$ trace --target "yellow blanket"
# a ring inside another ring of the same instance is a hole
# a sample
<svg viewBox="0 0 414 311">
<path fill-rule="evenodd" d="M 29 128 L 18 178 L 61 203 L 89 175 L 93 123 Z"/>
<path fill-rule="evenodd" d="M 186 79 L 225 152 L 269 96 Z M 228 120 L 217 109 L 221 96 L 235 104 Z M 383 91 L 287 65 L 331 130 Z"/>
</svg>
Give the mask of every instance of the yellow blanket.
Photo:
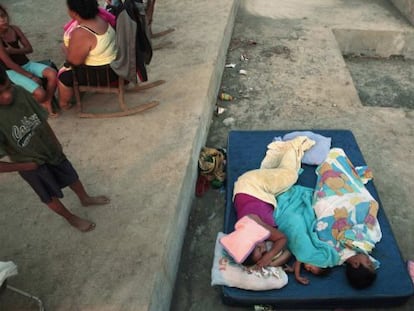
<svg viewBox="0 0 414 311">
<path fill-rule="evenodd" d="M 315 143 L 314 141 L 305 136 L 300 136 L 288 141 L 277 141 L 270 143 L 267 147 L 268 149 L 259 169 L 249 171 L 240 176 L 234 185 L 233 198 L 236 194 L 241 193 L 247 194 L 257 198 L 263 201 L 272 204 L 275 208 L 277 204 L 275 196 L 280 194 L 289 189 L 297 180 L 299 171 L 301 167 L 301 160 L 305 151 L 311 148 Z"/>
</svg>

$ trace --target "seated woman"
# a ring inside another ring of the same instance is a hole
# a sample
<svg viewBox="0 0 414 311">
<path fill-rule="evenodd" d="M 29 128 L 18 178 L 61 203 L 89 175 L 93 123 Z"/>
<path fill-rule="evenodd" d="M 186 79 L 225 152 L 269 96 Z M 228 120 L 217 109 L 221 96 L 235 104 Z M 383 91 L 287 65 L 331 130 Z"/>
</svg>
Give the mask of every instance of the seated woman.
<svg viewBox="0 0 414 311">
<path fill-rule="evenodd" d="M 287 241 L 285 236 L 277 227 L 273 217 L 273 212 L 277 204 L 275 196 L 284 192 L 294 185 L 298 177 L 298 173 L 301 167 L 301 160 L 305 151 L 312 147 L 315 142 L 303 136 L 300 136 L 291 140 L 285 142 L 279 141 L 271 143 L 259 169 L 249 171 L 240 176 L 234 185 L 233 198 L 234 205 L 238 220 L 247 215 L 270 232 L 269 240 L 273 242 L 271 249 L 267 250 L 264 242 L 259 242 L 244 262 L 245 265 L 254 265 L 261 267 L 271 265 L 277 255 L 282 252 L 281 257 L 273 265 L 281 265 L 287 262 L 290 256 L 284 249 Z"/>
<path fill-rule="evenodd" d="M 62 71 L 58 78 L 59 104 L 62 109 L 70 109 L 69 103 L 73 95 L 73 77 L 74 71 L 70 69 L 70 65 L 79 66 L 76 70 L 76 75 L 79 85 L 86 85 L 86 70 L 91 70 L 96 71 L 98 77 L 96 80 L 96 75 L 91 75 L 96 81 L 89 81 L 89 84 L 102 85 L 107 82 L 107 70 L 102 70 L 115 59 L 116 55 L 115 36 L 115 31 L 106 20 L 99 15 L 99 7 L 96 0 L 67 0 L 67 4 L 69 16 L 76 21 L 78 25 L 71 32 L 68 46 L 63 48 L 66 56 L 68 70 Z M 114 71 L 109 68 L 109 82 L 116 81 L 118 78 Z"/>
<path fill-rule="evenodd" d="M 52 68 L 40 63 L 33 62 L 28 59 L 26 55 L 32 53 L 33 49 L 29 41 L 18 26 L 9 24 L 10 20 L 8 13 L 4 6 L 0 5 L 0 35 L 1 39 L 0 50 L 0 61 L 7 69 L 7 74 L 9 78 L 13 83 L 21 86 L 31 93 L 34 97 L 48 112 L 50 116 L 58 116 L 53 112 L 52 105 L 52 100 L 57 86 L 56 77 L 56 71 Z M 42 88 L 42 82 L 40 78 L 44 78 L 47 80 L 46 89 Z"/>
</svg>

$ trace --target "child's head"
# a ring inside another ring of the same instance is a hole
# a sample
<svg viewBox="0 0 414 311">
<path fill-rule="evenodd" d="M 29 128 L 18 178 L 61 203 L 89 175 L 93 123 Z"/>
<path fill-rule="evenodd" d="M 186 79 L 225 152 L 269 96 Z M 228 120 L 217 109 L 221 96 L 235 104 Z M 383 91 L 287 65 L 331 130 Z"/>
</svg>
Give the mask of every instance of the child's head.
<svg viewBox="0 0 414 311">
<path fill-rule="evenodd" d="M 12 87 L 11 83 L 3 66 L 0 65 L 0 105 L 8 105 L 12 102 L 13 96 L 12 91 Z"/>
<path fill-rule="evenodd" d="M 0 4 L 0 29 L 6 28 L 7 29 L 9 25 L 10 19 L 10 18 L 6 9 L 3 5 Z"/>
<path fill-rule="evenodd" d="M 242 265 L 247 266 L 252 266 L 256 264 L 263 256 L 266 252 L 267 250 L 265 242 L 258 242 L 255 247 L 249 255 L 244 261 L 242 264 Z"/>
<path fill-rule="evenodd" d="M 368 256 L 364 254 L 358 254 L 351 257 L 347 260 L 346 269 L 346 274 L 348 281 L 353 288 L 360 289 L 367 288 L 375 281 L 376 277 L 376 273 L 375 268 L 373 264 Z"/>
<path fill-rule="evenodd" d="M 323 268 L 315 266 L 310 264 L 304 263 L 303 265 L 305 270 L 309 271 L 310 272 L 315 275 L 322 276 L 327 275 L 330 271 L 332 269 L 328 268 Z"/>
</svg>

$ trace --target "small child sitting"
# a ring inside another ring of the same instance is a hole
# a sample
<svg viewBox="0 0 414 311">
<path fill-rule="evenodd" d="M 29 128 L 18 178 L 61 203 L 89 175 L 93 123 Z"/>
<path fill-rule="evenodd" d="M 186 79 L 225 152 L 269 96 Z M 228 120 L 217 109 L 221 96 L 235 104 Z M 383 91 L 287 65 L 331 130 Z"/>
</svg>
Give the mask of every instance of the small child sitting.
<svg viewBox="0 0 414 311">
<path fill-rule="evenodd" d="M 58 114 L 53 111 L 52 102 L 57 86 L 56 71 L 52 68 L 41 63 L 30 61 L 26 55 L 32 53 L 33 49 L 28 39 L 18 26 L 10 24 L 10 17 L 5 7 L 0 4 L 0 63 L 7 68 L 7 73 L 10 80 L 14 83 L 21 86 L 31 93 L 36 100 L 46 109 L 51 117 L 56 117 Z M 47 82 L 45 88 L 42 87 L 43 83 L 41 79 L 46 79 Z"/>
</svg>

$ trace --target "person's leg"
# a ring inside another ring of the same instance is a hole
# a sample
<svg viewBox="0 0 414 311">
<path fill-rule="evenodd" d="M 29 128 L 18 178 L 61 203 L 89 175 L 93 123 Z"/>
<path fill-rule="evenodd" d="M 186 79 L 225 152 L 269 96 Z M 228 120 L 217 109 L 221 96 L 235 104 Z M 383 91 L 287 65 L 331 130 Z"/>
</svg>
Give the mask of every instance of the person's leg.
<svg viewBox="0 0 414 311">
<path fill-rule="evenodd" d="M 57 76 L 56 78 L 57 72 L 53 69 L 49 67 L 48 67 L 42 71 L 42 76 L 47 79 L 46 90 L 46 95 L 45 104 L 46 102 L 49 108 L 50 106 L 50 111 L 52 111 L 52 100 L 56 90 L 57 86 Z"/>
<path fill-rule="evenodd" d="M 70 102 L 73 96 L 73 88 L 69 87 L 65 85 L 60 81 L 58 81 L 58 87 L 59 101 L 59 105 L 61 109 L 67 110 L 71 107 Z"/>
<path fill-rule="evenodd" d="M 95 227 L 95 223 L 92 222 L 85 219 L 83 219 L 73 214 L 68 210 L 65 207 L 58 198 L 54 197 L 52 197 L 52 201 L 49 203 L 47 203 L 47 206 L 53 211 L 66 219 L 69 223 L 71 225 L 81 231 L 84 232 L 92 231 Z"/>
<path fill-rule="evenodd" d="M 100 205 L 108 204 L 111 200 L 107 197 L 102 195 L 100 196 L 90 196 L 86 191 L 83 185 L 79 179 L 73 183 L 69 186 L 75 193 L 78 197 L 80 201 L 83 206 Z"/>
<path fill-rule="evenodd" d="M 47 82 L 45 86 L 42 85 L 41 90 L 43 94 L 41 96 L 43 96 L 43 100 L 41 101 L 41 97 L 39 99 L 36 94 L 35 97 L 48 112 L 50 116 L 55 117 L 58 115 L 53 112 L 52 103 L 52 99 L 55 93 L 57 85 L 57 77 L 56 79 L 57 72 L 52 68 L 42 63 L 39 63 L 30 61 L 22 67 L 26 70 L 30 72 L 37 77 L 46 79 Z M 38 90 L 35 91 L 38 92 Z"/>
<path fill-rule="evenodd" d="M 32 93 L 33 96 L 39 104 L 43 104 L 44 102 L 46 98 L 46 93 L 44 89 L 40 86 L 39 87 L 35 89 Z M 41 105 L 43 106 L 45 105 Z"/>
<path fill-rule="evenodd" d="M 9 78 L 13 83 L 22 87 L 32 94 L 36 100 L 40 103 L 44 102 L 44 101 L 46 97 L 46 93 L 44 89 L 35 81 L 34 80 L 36 79 L 31 79 L 13 70 L 6 70 L 7 74 Z M 23 68 L 25 68 L 24 65 Z"/>
<path fill-rule="evenodd" d="M 149 30 L 150 34 L 151 36 L 152 34 L 152 26 L 154 10 L 155 6 L 155 1 L 157 0 L 148 0 L 147 4 L 146 13 L 146 17 Z"/>
<path fill-rule="evenodd" d="M 47 205 L 51 210 L 63 217 L 73 226 L 79 230 L 84 232 L 94 230 L 95 224 L 90 221 L 81 218 L 71 213 L 61 202 L 59 198 L 63 198 L 62 188 L 75 182 L 79 179 L 76 172 L 73 168 L 70 162 L 66 159 L 56 166 L 55 165 L 43 164 L 36 169 L 28 171 L 19 171 L 19 175 L 28 183 L 43 203 Z"/>
</svg>

